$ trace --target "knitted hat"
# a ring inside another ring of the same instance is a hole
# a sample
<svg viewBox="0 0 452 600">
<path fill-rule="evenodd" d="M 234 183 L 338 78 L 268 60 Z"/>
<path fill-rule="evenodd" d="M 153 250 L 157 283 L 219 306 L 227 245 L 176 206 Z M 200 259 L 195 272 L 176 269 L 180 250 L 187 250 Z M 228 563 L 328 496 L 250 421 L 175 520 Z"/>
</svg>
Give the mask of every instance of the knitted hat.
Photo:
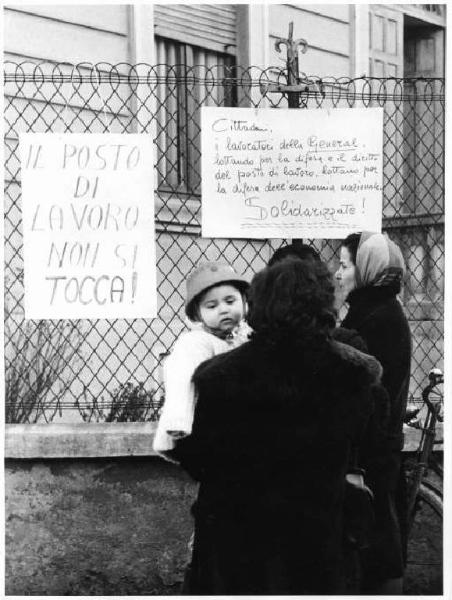
<svg viewBox="0 0 452 600">
<path fill-rule="evenodd" d="M 196 320 L 195 303 L 198 296 L 210 288 L 217 285 L 230 283 L 239 289 L 242 294 L 248 289 L 249 284 L 243 276 L 237 274 L 231 265 L 217 261 L 209 261 L 201 264 L 193 271 L 189 275 L 186 282 L 186 294 L 185 311 L 190 320 Z"/>
</svg>

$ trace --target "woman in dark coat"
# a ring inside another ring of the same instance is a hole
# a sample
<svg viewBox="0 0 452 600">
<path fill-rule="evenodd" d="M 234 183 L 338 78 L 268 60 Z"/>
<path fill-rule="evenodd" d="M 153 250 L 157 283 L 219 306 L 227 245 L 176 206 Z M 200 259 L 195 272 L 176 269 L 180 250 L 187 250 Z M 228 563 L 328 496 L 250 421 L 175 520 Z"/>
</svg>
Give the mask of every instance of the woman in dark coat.
<svg viewBox="0 0 452 600">
<path fill-rule="evenodd" d="M 254 331 L 252 339 L 239 348 L 204 363 L 195 373 L 194 380 L 198 395 L 192 434 L 179 442 L 175 451 L 181 464 L 200 484 L 198 496 L 192 510 L 195 521 L 193 557 L 186 590 L 188 594 L 226 595 L 231 594 L 339 594 L 344 591 L 343 536 L 343 506 L 345 479 L 351 446 L 361 437 L 372 411 L 371 390 L 381 375 L 381 367 L 375 359 L 329 337 L 335 323 L 333 313 L 334 291 L 330 274 L 325 266 L 289 258 L 256 274 L 251 286 L 249 322 Z"/>
<path fill-rule="evenodd" d="M 410 375 L 411 347 L 411 336 L 409 326 L 401 305 L 397 298 L 404 272 L 404 261 L 399 247 L 384 234 L 364 232 L 350 235 L 342 243 L 339 269 L 336 275 L 349 307 L 348 313 L 342 323 L 343 327 L 356 330 L 366 343 L 368 352 L 377 358 L 383 368 L 382 384 L 387 390 L 390 402 L 390 413 L 388 425 L 388 435 L 384 450 L 376 454 L 363 448 L 360 459 L 367 472 L 367 483 L 375 495 L 376 524 L 372 546 L 363 555 L 363 593 L 388 594 L 402 593 L 402 581 L 406 548 L 405 482 L 401 461 L 401 451 L 403 447 L 403 419 L 406 407 Z"/>
</svg>

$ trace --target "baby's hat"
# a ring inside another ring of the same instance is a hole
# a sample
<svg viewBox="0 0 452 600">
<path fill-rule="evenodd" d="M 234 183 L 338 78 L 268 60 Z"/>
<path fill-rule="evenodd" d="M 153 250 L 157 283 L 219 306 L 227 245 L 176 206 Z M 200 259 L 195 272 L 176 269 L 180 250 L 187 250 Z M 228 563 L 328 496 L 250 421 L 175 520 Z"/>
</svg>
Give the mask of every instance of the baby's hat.
<svg viewBox="0 0 452 600">
<path fill-rule="evenodd" d="M 186 282 L 186 292 L 185 311 L 190 320 L 195 320 L 196 316 L 195 306 L 197 297 L 203 292 L 212 287 L 217 285 L 230 283 L 239 289 L 242 294 L 248 289 L 249 285 L 248 281 L 242 276 L 236 273 L 232 266 L 220 261 L 208 261 L 201 264 L 190 273 Z"/>
</svg>

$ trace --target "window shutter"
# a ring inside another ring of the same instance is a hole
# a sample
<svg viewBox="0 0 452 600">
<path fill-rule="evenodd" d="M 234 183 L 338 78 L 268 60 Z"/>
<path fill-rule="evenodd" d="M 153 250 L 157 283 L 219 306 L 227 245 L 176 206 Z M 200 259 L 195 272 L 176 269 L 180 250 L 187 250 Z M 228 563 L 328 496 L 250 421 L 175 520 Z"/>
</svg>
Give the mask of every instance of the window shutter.
<svg viewBox="0 0 452 600">
<path fill-rule="evenodd" d="M 403 15 L 397 11 L 386 10 L 381 7 L 371 9 L 370 14 L 370 75 L 374 77 L 403 77 Z"/>
<path fill-rule="evenodd" d="M 179 41 L 188 44 L 212 50 L 218 52 L 234 55 L 236 54 L 236 6 L 227 4 L 217 5 L 197 5 L 167 4 L 167 5 L 154 5 L 154 13 L 155 35 Z"/>
</svg>

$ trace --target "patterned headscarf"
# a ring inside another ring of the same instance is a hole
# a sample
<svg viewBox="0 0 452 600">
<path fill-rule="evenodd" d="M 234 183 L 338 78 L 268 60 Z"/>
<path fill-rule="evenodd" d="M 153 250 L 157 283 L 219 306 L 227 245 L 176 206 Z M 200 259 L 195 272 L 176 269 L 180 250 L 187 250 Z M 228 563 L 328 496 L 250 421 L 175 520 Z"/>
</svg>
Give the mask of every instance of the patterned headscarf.
<svg viewBox="0 0 452 600">
<path fill-rule="evenodd" d="M 399 285 L 405 273 L 405 263 L 399 246 L 389 238 L 386 234 L 369 232 L 362 232 L 356 256 L 356 263 L 355 278 L 357 287 L 372 286 L 389 286 L 397 284 Z"/>
</svg>

